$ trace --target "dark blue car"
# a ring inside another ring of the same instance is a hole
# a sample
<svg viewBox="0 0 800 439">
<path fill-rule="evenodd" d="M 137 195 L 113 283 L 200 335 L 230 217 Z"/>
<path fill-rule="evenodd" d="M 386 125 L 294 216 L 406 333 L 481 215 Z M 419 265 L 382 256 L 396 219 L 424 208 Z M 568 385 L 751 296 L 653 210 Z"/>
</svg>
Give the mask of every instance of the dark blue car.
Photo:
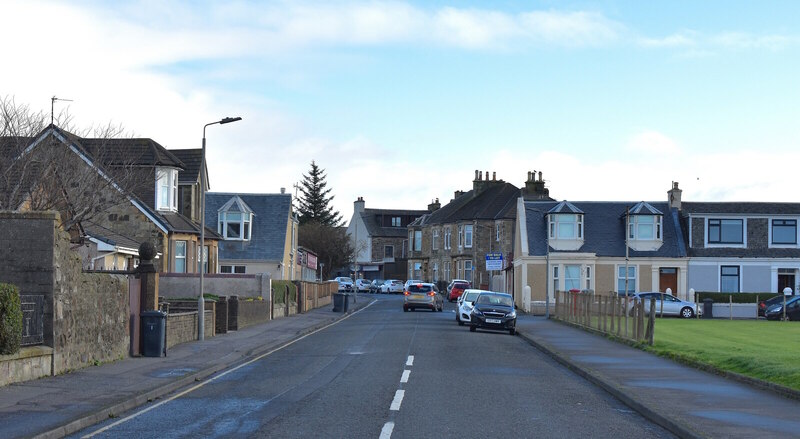
<svg viewBox="0 0 800 439">
<path fill-rule="evenodd" d="M 510 294 L 490 292 L 488 293 L 482 293 L 475 299 L 474 306 L 471 312 L 470 319 L 470 331 L 474 332 L 479 328 L 483 329 L 502 330 L 507 331 L 512 335 L 516 335 L 516 313 L 514 307 L 513 299 Z"/>
</svg>

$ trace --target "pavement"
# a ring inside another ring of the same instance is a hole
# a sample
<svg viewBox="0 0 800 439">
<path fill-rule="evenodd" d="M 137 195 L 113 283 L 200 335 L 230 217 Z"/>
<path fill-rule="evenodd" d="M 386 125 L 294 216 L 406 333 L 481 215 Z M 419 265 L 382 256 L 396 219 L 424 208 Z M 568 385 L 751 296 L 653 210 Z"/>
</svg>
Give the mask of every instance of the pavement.
<svg viewBox="0 0 800 439">
<path fill-rule="evenodd" d="M 800 402 L 744 383 L 697 370 L 559 322 L 529 315 L 519 315 L 518 332 L 521 337 L 566 367 L 604 389 L 641 414 L 679 437 L 800 437 Z M 283 346 L 350 315 L 332 312 L 330 306 L 195 342 L 185 343 L 169 349 L 167 357 L 155 358 L 137 357 L 86 368 L 68 374 L 0 387 L 0 437 L 62 437 L 166 395 L 216 373 Z M 369 295 L 359 295 L 357 303 L 349 308 L 351 312 L 370 304 Z"/>
</svg>

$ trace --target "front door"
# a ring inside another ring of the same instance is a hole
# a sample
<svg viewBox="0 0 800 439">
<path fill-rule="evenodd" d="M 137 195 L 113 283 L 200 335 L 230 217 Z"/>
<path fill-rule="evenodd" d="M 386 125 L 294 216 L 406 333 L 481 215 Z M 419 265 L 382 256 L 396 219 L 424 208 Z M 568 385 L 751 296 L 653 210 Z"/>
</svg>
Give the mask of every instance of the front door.
<svg viewBox="0 0 800 439">
<path fill-rule="evenodd" d="M 666 292 L 667 288 L 671 289 L 673 295 L 677 297 L 678 295 L 678 279 L 677 275 L 678 269 L 676 268 L 660 268 L 659 273 L 659 292 Z"/>
<path fill-rule="evenodd" d="M 794 291 L 795 285 L 795 274 L 789 274 L 781 273 L 779 269 L 778 278 L 778 293 L 782 293 L 785 287 L 792 288 L 793 293 L 797 293 Z"/>
</svg>

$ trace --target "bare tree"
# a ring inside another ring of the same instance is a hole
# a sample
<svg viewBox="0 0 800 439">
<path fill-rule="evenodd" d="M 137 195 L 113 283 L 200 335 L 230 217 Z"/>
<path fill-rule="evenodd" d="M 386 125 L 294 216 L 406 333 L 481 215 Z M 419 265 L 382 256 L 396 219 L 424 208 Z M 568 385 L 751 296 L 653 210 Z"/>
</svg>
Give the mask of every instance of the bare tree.
<svg viewBox="0 0 800 439">
<path fill-rule="evenodd" d="M 324 280 L 330 278 L 331 271 L 337 268 L 347 267 L 353 260 L 354 252 L 349 239 L 344 228 L 340 227 L 334 227 L 313 221 L 300 225 L 298 236 L 298 245 L 309 249 L 318 255 L 319 261 L 324 263 L 321 275 Z"/>
<path fill-rule="evenodd" d="M 64 229 L 72 231 L 86 221 L 91 221 L 116 206 L 128 202 L 128 198 L 146 185 L 151 186 L 154 180 L 145 176 L 153 174 L 154 164 L 142 163 L 143 148 L 132 147 L 131 142 L 121 142 L 124 131 L 121 126 L 110 124 L 78 130 L 73 127 L 71 118 L 67 111 L 61 111 L 48 131 L 49 114 L 36 112 L 26 105 L 18 105 L 11 96 L 0 99 L 0 210 L 55 210 L 59 212 Z"/>
</svg>

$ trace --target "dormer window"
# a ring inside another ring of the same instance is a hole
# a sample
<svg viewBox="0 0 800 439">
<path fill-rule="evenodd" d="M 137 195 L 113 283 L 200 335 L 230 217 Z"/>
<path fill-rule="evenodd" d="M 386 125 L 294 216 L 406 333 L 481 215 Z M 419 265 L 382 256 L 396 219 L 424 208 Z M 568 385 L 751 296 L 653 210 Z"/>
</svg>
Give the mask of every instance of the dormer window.
<svg viewBox="0 0 800 439">
<path fill-rule="evenodd" d="M 629 218 L 629 239 L 634 240 L 662 240 L 662 217 L 659 215 L 636 215 Z"/>
<path fill-rule="evenodd" d="M 178 170 L 173 168 L 156 168 L 156 206 L 157 210 L 169 210 L 175 212 L 177 211 L 178 187 Z"/>
<path fill-rule="evenodd" d="M 565 240 L 583 239 L 583 214 L 552 214 L 549 218 L 550 239 L 567 239 Z"/>
<path fill-rule="evenodd" d="M 223 236 L 225 240 L 235 240 L 248 241 L 251 239 L 253 214 L 252 210 L 236 195 L 218 210 L 218 233 Z"/>
</svg>

